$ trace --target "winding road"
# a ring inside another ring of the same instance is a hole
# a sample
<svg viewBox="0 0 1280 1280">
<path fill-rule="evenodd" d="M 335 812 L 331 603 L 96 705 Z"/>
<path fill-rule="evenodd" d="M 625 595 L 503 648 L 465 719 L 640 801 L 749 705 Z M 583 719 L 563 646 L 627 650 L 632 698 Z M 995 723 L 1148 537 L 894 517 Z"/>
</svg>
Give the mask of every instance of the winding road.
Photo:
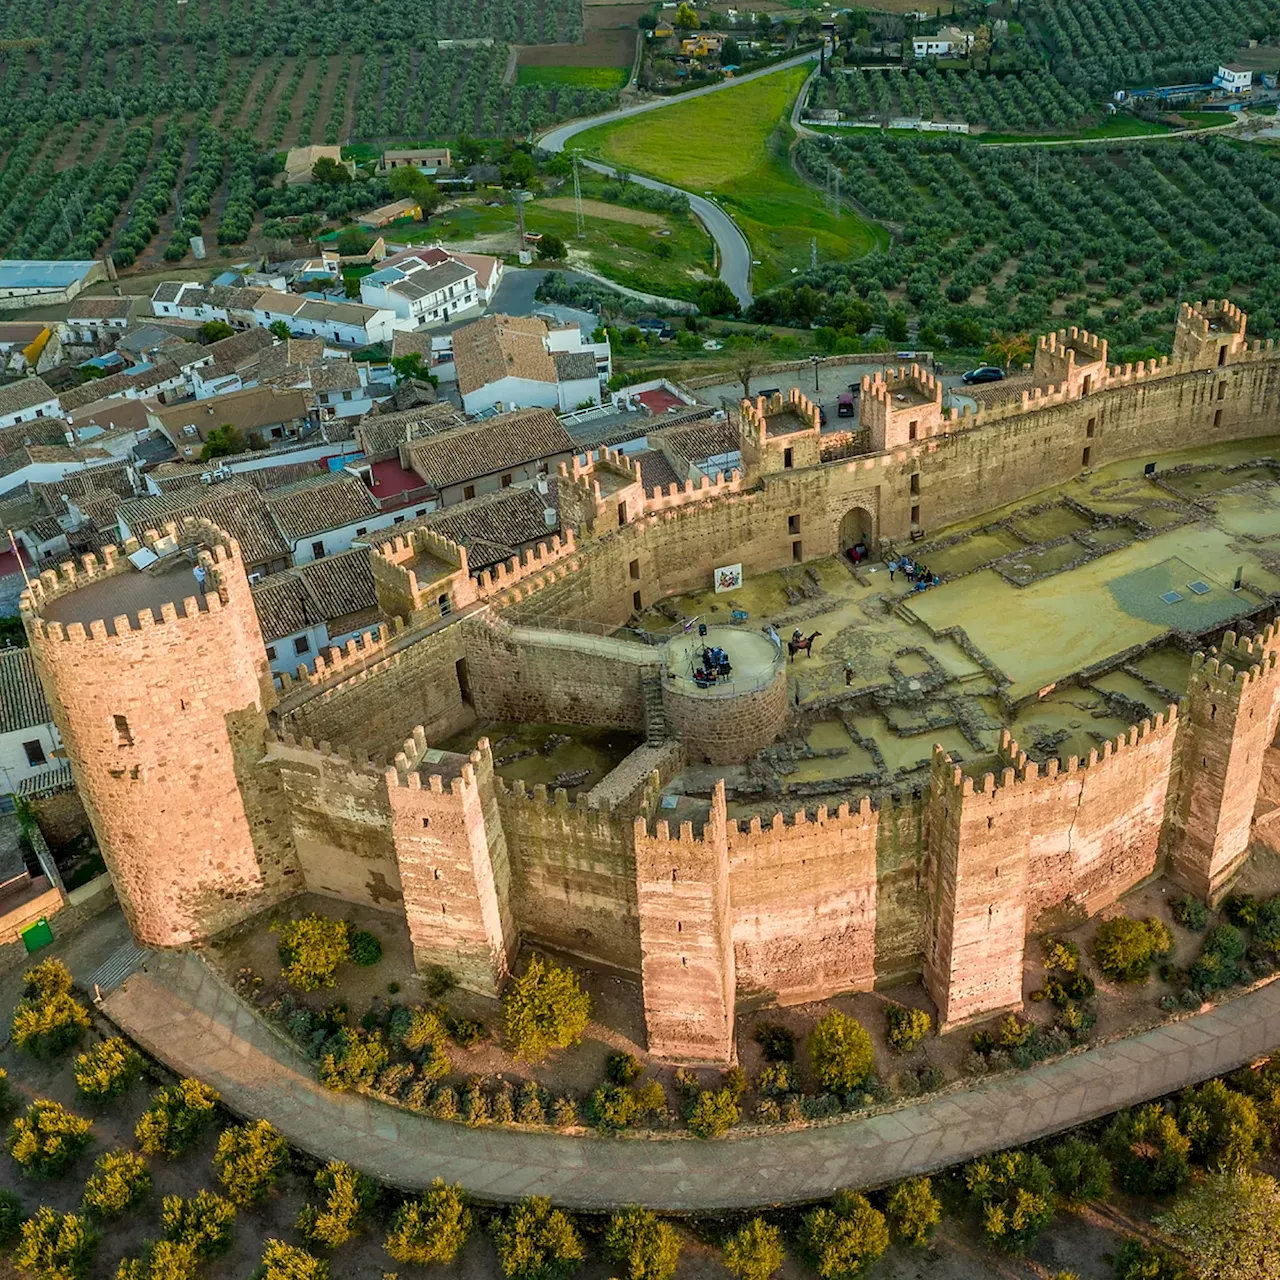
<svg viewBox="0 0 1280 1280">
<path fill-rule="evenodd" d="M 641 175 L 630 174 L 631 180 L 645 188 L 687 195 L 693 211 L 703 223 L 716 245 L 720 264 L 720 276 L 744 308 L 751 304 L 751 250 L 746 238 L 731 217 L 712 198 Z M 755 72 L 666 99 L 655 100 L 557 126 L 540 135 L 535 141 L 537 146 L 549 152 L 562 152 L 573 137 L 592 128 L 673 106 L 708 94 L 729 91 L 743 84 L 816 59 L 817 50 L 796 56 Z M 616 177 L 617 169 L 601 162 L 583 159 L 580 163 L 596 172 Z"/>
</svg>

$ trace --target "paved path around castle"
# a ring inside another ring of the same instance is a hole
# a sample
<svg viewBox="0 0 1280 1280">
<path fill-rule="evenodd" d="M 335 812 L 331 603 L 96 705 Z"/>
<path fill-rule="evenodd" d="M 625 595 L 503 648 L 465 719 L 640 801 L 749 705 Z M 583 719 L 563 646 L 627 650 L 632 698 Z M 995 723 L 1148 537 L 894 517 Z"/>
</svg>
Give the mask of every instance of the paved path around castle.
<svg viewBox="0 0 1280 1280">
<path fill-rule="evenodd" d="M 333 1093 L 317 1084 L 310 1063 L 280 1034 L 267 1025 L 194 955 L 153 954 L 146 967 L 105 999 L 105 1011 L 127 1034 L 176 1071 L 199 1077 L 217 1088 L 233 1112 L 269 1120 L 295 1145 L 321 1159 L 340 1158 L 400 1188 L 421 1189 L 438 1175 L 488 1201 L 510 1201 L 530 1193 L 549 1195 L 563 1207 L 592 1210 L 630 1202 L 672 1212 L 694 1212 L 819 1199 L 840 1187 L 871 1187 L 948 1166 L 996 1148 L 1021 1144 L 1246 1064 L 1280 1043 L 1280 981 L 1206 1013 L 1061 1060 L 885 1114 L 801 1130 L 710 1142 L 693 1139 L 603 1139 L 463 1126 L 433 1120 L 355 1095 Z"/>
</svg>

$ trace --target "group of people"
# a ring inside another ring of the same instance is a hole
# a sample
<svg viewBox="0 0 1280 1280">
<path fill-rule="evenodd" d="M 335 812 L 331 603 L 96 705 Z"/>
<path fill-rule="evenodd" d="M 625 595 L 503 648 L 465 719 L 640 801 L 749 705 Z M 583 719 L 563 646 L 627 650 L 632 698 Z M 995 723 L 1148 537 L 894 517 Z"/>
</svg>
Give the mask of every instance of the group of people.
<svg viewBox="0 0 1280 1280">
<path fill-rule="evenodd" d="M 701 654 L 702 665 L 696 668 L 693 674 L 694 682 L 698 687 L 705 688 L 716 683 L 718 679 L 728 678 L 733 670 L 726 651 L 719 646 L 704 646 Z"/>
<path fill-rule="evenodd" d="M 903 572 L 908 582 L 916 592 L 925 590 L 929 587 L 939 585 L 941 579 L 925 565 L 913 562 L 909 556 L 904 556 L 900 559 L 889 559 L 888 566 L 891 582 L 895 580 L 895 575 L 898 570 Z"/>
</svg>

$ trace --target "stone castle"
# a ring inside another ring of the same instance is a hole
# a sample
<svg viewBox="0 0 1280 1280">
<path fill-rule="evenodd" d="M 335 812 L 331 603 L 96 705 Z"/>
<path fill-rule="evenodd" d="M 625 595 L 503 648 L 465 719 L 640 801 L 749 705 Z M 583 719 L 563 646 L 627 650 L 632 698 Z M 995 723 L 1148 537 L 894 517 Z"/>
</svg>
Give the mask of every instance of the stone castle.
<svg viewBox="0 0 1280 1280">
<path fill-rule="evenodd" d="M 777 738 L 789 715 L 786 663 L 766 661 L 751 688 L 724 696 L 678 679 L 662 648 L 610 634 L 661 596 L 707 587 L 713 566 L 740 562 L 751 575 L 976 516 L 1107 462 L 1214 441 L 1280 433 L 1280 351 L 1246 339 L 1246 317 L 1226 302 L 1182 307 L 1172 357 L 1137 367 L 1108 365 L 1106 342 L 1074 329 L 1039 341 L 1033 390 L 999 410 L 949 414 L 938 382 L 915 367 L 863 382 L 857 452 L 832 459 L 815 410 L 800 394 L 740 406 L 742 475 L 648 495 L 636 465 L 608 451 L 560 469 L 562 537 L 491 573 L 471 574 L 465 549 L 412 524 L 369 554 L 384 624 L 377 638 L 336 651 L 279 685 L 271 676 L 239 549 L 219 528 L 193 521 L 41 576 L 21 602 L 30 642 L 82 796 L 135 936 L 152 947 L 192 946 L 304 890 L 395 914 L 406 922 L 418 967 L 446 965 L 467 989 L 496 994 L 522 940 L 640 979 L 650 1051 L 673 1061 L 722 1063 L 732 1058 L 735 1000 L 749 994 L 792 1003 L 922 975 L 945 1029 L 1021 1005 L 1025 940 L 1052 913 L 1092 914 L 1160 870 L 1202 897 L 1217 899 L 1248 854 L 1254 806 L 1280 713 L 1279 634 L 1231 635 L 1195 663 L 1185 700 L 1087 757 L 1037 766 L 1005 735 L 1000 775 L 970 778 L 938 752 L 928 785 L 910 796 L 739 822 L 727 819 L 723 782 L 706 802 L 663 808 L 659 793 L 684 762 L 741 763 Z M 645 741 L 595 788 L 575 799 L 502 782 L 485 739 L 467 756 L 431 747 L 476 719 L 618 727 Z M 598 634 L 559 625 L 566 618 L 598 624 Z"/>
</svg>

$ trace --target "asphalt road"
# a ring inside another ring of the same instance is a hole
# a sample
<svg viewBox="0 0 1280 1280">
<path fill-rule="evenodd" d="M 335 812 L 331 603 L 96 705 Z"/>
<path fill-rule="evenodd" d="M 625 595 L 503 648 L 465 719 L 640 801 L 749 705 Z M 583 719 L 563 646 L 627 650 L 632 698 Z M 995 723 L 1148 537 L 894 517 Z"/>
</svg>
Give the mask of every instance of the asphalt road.
<svg viewBox="0 0 1280 1280">
<path fill-rule="evenodd" d="M 720 276 L 744 308 L 751 304 L 751 250 L 746 238 L 731 217 L 715 202 L 703 195 L 632 173 L 631 180 L 650 189 L 687 194 L 693 211 L 703 223 L 716 244 L 720 263 Z M 766 75 L 813 60 L 818 56 L 814 51 L 785 60 L 770 67 L 667 99 L 648 102 L 558 126 L 541 135 L 536 141 L 538 146 L 553 153 L 563 151 L 571 138 L 588 129 L 679 104 L 694 98 L 728 90 Z M 611 177 L 617 172 L 613 167 L 599 162 L 583 160 L 585 165 L 595 171 Z"/>
</svg>

